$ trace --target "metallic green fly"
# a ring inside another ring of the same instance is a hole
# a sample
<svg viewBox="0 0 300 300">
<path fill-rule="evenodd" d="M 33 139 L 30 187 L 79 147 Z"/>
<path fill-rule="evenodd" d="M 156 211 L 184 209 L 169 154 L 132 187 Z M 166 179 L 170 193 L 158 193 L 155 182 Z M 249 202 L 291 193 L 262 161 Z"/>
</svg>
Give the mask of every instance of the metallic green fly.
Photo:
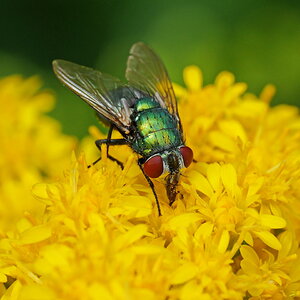
<svg viewBox="0 0 300 300">
<path fill-rule="evenodd" d="M 98 71 L 63 60 L 53 60 L 53 69 L 59 80 L 88 104 L 96 111 L 100 118 L 104 119 L 110 123 L 110 127 L 107 138 L 94 142 L 101 152 L 101 144 L 107 144 L 107 157 L 114 161 L 123 167 L 122 162 L 109 155 L 109 146 L 122 145 L 128 145 L 139 155 L 138 164 L 153 192 L 156 202 L 159 216 L 161 211 L 154 185 L 150 178 L 156 178 L 167 172 L 168 174 L 165 179 L 166 190 L 170 205 L 174 202 L 177 194 L 176 188 L 178 184 L 181 169 L 190 165 L 193 159 L 193 152 L 189 147 L 185 146 L 180 118 L 178 112 L 177 104 L 172 85 L 164 65 L 158 56 L 147 46 L 140 42 L 132 46 L 127 62 L 126 75 L 127 83 L 123 83 L 118 79 Z M 113 129 L 120 131 L 123 138 L 119 139 L 111 139 Z"/>
</svg>

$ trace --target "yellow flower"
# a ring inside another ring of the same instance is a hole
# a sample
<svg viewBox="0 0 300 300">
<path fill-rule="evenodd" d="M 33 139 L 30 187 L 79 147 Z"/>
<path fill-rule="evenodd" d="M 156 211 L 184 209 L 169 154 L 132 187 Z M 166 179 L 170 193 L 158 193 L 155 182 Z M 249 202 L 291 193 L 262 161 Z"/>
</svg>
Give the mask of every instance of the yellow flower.
<svg viewBox="0 0 300 300">
<path fill-rule="evenodd" d="M 61 134 L 59 123 L 44 114 L 51 110 L 54 104 L 54 98 L 52 94 L 48 92 L 39 91 L 41 85 L 37 77 L 32 77 L 28 79 L 24 79 L 19 76 L 11 76 L 0 80 L 0 176 L 0 233 L 2 237 L 9 231 L 13 229 L 15 223 L 23 217 L 26 213 L 42 216 L 44 211 L 44 204 L 37 202 L 32 196 L 31 188 L 33 184 L 56 177 L 69 165 L 70 152 L 75 146 L 74 139 Z"/>
<path fill-rule="evenodd" d="M 253 248 L 246 245 L 241 246 L 240 251 L 242 256 L 241 267 L 241 278 L 250 283 L 249 292 L 252 296 L 256 297 L 260 296 L 260 299 L 285 299 L 288 297 L 293 298 L 299 295 L 299 290 L 295 292 L 294 287 L 299 285 L 299 259 L 296 254 L 298 245 L 292 244 L 293 239 L 290 235 L 290 232 L 286 231 L 279 235 L 279 240 L 284 247 L 276 253 L 265 250 L 264 253 L 257 254 L 261 249 L 261 245 L 257 245 Z M 256 247 L 258 250 L 254 251 Z"/>
<path fill-rule="evenodd" d="M 69 139 L 56 131 L 47 145 L 50 153 L 42 155 L 41 135 L 31 136 L 31 130 L 23 132 L 22 139 L 28 142 L 29 151 L 36 154 L 36 158 L 31 161 L 26 152 L 14 148 L 21 163 L 18 170 L 20 179 L 30 170 L 36 174 L 28 184 L 34 184 L 32 197 L 26 194 L 20 205 L 27 199 L 31 204 L 23 214 L 12 211 L 16 224 L 1 226 L 2 238 L 0 242 L 0 279 L 3 284 L 1 291 L 2 299 L 170 299 L 294 299 L 300 296 L 300 260 L 299 256 L 300 222 L 300 117 L 295 107 L 283 105 L 275 107 L 268 105 L 276 89 L 270 85 L 265 88 L 259 97 L 244 93 L 247 86 L 243 83 L 235 83 L 232 73 L 223 72 L 218 76 L 214 84 L 202 87 L 202 73 L 195 65 L 184 69 L 184 78 L 187 88 L 174 85 L 179 99 L 179 108 L 187 143 L 194 151 L 196 162 L 183 172 L 178 188 L 180 193 L 172 207 L 169 206 L 162 180 L 156 180 L 155 184 L 162 210 L 162 216 L 158 217 L 153 195 L 136 162 L 137 156 L 126 146 L 110 147 L 111 154 L 124 162 L 124 171 L 115 163 L 107 159 L 104 150 L 102 160 L 90 169 L 86 167 L 100 155 L 94 145 L 93 140 L 104 137 L 94 126 L 90 130 L 91 136 L 82 141 L 80 148 L 83 153 L 78 158 L 74 155 L 59 180 L 51 180 L 55 172 L 53 165 L 60 159 L 65 162 L 70 150 Z M 32 107 L 32 114 L 39 118 L 26 120 L 40 132 L 51 131 L 50 120 L 40 114 L 42 105 Z M 24 193 L 24 184 L 9 188 L 15 203 Z M 2 190 L 6 189 L 13 177 L 7 164 L 3 176 Z M 18 117 L 6 113 L 7 122 L 24 118 L 21 110 Z M 22 96 L 20 87 L 24 82 L 20 80 L 12 89 Z M 5 137 L 8 144 L 14 140 L 8 133 Z M 56 152 L 56 147 L 60 148 L 61 156 L 49 155 Z M 3 153 L 3 161 L 12 154 L 8 151 Z M 0 91 L 5 89 L 7 85 L 1 84 Z"/>
</svg>

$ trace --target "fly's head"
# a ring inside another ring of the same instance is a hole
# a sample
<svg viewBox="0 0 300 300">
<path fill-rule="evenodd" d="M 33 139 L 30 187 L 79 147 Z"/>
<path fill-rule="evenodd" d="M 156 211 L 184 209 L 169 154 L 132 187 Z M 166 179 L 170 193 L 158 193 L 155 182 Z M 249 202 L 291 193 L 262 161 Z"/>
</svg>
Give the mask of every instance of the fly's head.
<svg viewBox="0 0 300 300">
<path fill-rule="evenodd" d="M 165 179 L 166 183 L 166 190 L 170 205 L 174 202 L 177 194 L 176 188 L 179 180 L 180 174 L 180 169 L 188 167 L 191 163 L 193 159 L 193 152 L 190 147 L 184 146 L 180 146 L 180 147 L 159 153 L 152 156 L 147 159 L 144 165 L 144 170 L 145 174 L 151 178 L 157 178 L 163 174 L 168 173 Z"/>
</svg>

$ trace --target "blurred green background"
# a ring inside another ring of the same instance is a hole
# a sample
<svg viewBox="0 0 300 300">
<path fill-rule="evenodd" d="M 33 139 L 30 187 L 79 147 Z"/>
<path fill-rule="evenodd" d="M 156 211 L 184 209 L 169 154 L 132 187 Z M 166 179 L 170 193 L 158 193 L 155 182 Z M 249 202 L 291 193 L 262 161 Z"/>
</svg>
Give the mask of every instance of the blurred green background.
<svg viewBox="0 0 300 300">
<path fill-rule="evenodd" d="M 97 68 L 104 72 L 123 78 L 129 48 L 135 41 L 145 41 L 162 57 L 173 81 L 182 83 L 182 69 L 189 64 L 197 64 L 203 70 L 205 83 L 211 83 L 220 71 L 228 70 L 234 73 L 237 80 L 247 82 L 250 92 L 259 93 L 265 84 L 272 83 L 276 85 L 278 91 L 272 104 L 285 103 L 300 105 L 300 1 L 263 0 L 259 1 L 242 0 L 206 1 L 197 0 L 187 1 L 105 0 L 84 1 L 64 0 L 29 0 L 25 1 L 1 0 L 0 5 L 1 16 L 0 21 L 1 34 L 0 41 L 0 77 L 17 73 L 25 76 L 39 74 L 44 83 L 44 87 L 55 91 L 57 98 L 56 110 L 50 114 L 62 122 L 64 132 L 82 137 L 87 134 L 88 125 L 97 123 L 92 110 L 69 91 L 61 86 L 52 73 L 51 61 L 56 58 L 61 58 L 81 64 Z"/>
</svg>

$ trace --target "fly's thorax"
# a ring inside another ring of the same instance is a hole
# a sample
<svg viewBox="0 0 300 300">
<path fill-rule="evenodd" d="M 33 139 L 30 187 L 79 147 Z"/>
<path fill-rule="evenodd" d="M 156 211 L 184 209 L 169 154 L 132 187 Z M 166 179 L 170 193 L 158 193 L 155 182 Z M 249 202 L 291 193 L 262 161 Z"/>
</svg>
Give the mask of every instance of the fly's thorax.
<svg viewBox="0 0 300 300">
<path fill-rule="evenodd" d="M 134 111 L 137 113 L 139 113 L 145 110 L 151 109 L 154 108 L 159 108 L 160 106 L 160 104 L 152 98 L 150 97 L 142 97 L 144 98 L 140 98 L 135 104 Z"/>
<path fill-rule="evenodd" d="M 148 157 L 155 153 L 162 152 L 169 149 L 178 147 L 183 144 L 181 132 L 179 131 L 177 123 L 173 116 L 154 99 L 145 97 L 146 98 L 139 99 L 135 105 L 134 112 L 131 116 L 134 129 L 134 139 L 132 143 L 132 146 L 135 151 L 145 157 Z"/>
<path fill-rule="evenodd" d="M 135 138 L 132 142 L 132 147 L 134 151 L 138 153 L 144 157 L 149 157 L 156 153 L 168 150 L 178 146 L 182 143 L 182 139 L 180 134 L 177 129 L 162 129 L 150 133 L 145 136 L 139 136 Z"/>
<path fill-rule="evenodd" d="M 150 133 L 165 129 L 177 129 L 177 124 L 172 115 L 169 114 L 167 110 L 160 108 L 152 108 L 154 109 L 145 110 L 139 113 L 135 118 L 136 125 L 142 136 L 145 137 Z"/>
</svg>

